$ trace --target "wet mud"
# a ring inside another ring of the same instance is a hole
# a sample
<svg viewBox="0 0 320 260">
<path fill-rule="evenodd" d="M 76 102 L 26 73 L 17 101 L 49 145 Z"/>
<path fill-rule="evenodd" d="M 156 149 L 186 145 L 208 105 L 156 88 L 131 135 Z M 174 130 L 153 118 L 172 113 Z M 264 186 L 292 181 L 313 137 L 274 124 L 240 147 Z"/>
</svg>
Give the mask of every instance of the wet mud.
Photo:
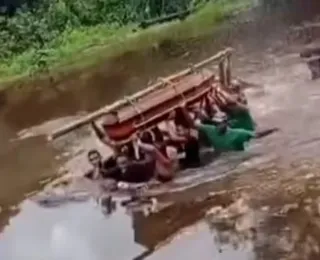
<svg viewBox="0 0 320 260">
<path fill-rule="evenodd" d="M 226 25 L 212 36 L 186 43 L 166 43 L 140 54 L 130 53 L 81 76 L 81 80 L 76 80 L 76 75 L 69 75 L 69 79 L 53 84 L 43 81 L 51 90 L 35 90 L 23 97 L 6 94 L 1 100 L 0 138 L 4 148 L 0 153 L 1 172 L 0 177 L 0 259 L 12 260 L 45 258 L 61 260 L 144 259 L 235 259 L 277 259 L 300 260 L 319 259 L 320 211 L 319 130 L 318 100 L 320 96 L 319 81 L 311 81 L 309 71 L 298 55 L 301 46 L 307 42 L 304 38 L 291 32 L 289 18 L 264 16 L 261 20 L 258 12 L 253 15 L 253 22 L 244 16 L 238 26 Z M 240 154 L 232 153 L 215 160 L 201 170 L 182 172 L 173 183 L 151 189 L 149 194 L 155 195 L 156 200 L 142 205 L 123 207 L 124 196 L 115 196 L 111 204 L 98 202 L 95 196 L 82 196 L 83 200 L 60 203 L 58 196 L 54 207 L 43 207 L 33 200 L 27 199 L 20 203 L 28 193 L 39 190 L 55 174 L 69 172 L 80 174 L 87 169 L 86 151 L 92 147 L 97 148 L 106 154 L 110 152 L 97 141 L 88 129 L 81 129 L 49 145 L 42 136 L 54 128 L 102 105 L 138 89 L 156 78 L 180 69 L 190 62 L 197 61 L 215 52 L 223 45 L 232 45 L 238 51 L 233 60 L 235 75 L 262 86 L 246 91 L 250 106 L 259 128 L 279 127 L 281 131 L 263 139 L 254 141 L 246 152 Z M 311 37 L 318 38 L 316 33 Z"/>
</svg>

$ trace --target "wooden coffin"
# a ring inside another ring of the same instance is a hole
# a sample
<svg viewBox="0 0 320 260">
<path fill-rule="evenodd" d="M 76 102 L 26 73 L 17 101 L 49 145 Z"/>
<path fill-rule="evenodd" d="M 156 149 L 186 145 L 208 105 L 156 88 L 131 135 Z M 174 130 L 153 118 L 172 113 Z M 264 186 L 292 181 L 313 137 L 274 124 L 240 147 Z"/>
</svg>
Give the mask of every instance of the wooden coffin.
<svg viewBox="0 0 320 260">
<path fill-rule="evenodd" d="M 106 120 L 103 125 L 106 132 L 110 139 L 117 141 L 122 141 L 127 140 L 130 136 L 138 131 L 142 131 L 150 128 L 154 126 L 167 118 L 170 112 L 181 105 L 182 102 L 191 105 L 200 101 L 212 90 L 212 87 L 217 80 L 213 72 L 205 69 L 201 71 L 201 72 L 185 76 L 169 83 L 164 83 L 164 87 L 156 90 L 144 96 L 138 100 L 132 100 L 126 105 L 111 114 L 107 115 Z"/>
</svg>

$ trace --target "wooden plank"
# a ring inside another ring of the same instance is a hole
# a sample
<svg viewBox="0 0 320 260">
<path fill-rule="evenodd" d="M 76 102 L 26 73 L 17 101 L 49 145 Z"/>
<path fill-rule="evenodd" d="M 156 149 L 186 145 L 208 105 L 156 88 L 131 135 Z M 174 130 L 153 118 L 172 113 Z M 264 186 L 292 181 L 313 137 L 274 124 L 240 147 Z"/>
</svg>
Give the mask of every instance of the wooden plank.
<svg viewBox="0 0 320 260">
<path fill-rule="evenodd" d="M 87 115 L 82 118 L 72 122 L 60 128 L 55 130 L 48 136 L 48 140 L 52 140 L 57 138 L 68 133 L 89 123 L 101 117 L 106 114 L 116 110 L 128 104 L 128 100 L 122 99 L 108 106 L 102 108 L 94 112 Z M 233 52 L 233 48 L 228 48 L 213 56 L 198 63 L 192 68 L 189 68 L 181 71 L 166 78 L 166 80 L 173 80 L 187 75 L 193 72 L 193 69 L 200 69 L 205 66 L 213 62 L 219 61 L 226 58 L 228 56 Z M 160 81 L 141 91 L 140 91 L 133 95 L 129 97 L 131 100 L 135 100 L 145 96 L 150 93 L 165 86 L 162 81 Z"/>
</svg>

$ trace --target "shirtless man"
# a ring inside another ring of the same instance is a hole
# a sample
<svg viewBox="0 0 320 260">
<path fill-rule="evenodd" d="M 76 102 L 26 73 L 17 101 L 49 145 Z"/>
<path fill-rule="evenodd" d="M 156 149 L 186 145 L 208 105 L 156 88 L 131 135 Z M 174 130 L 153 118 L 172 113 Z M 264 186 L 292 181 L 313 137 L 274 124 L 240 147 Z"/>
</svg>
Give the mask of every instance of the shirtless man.
<svg viewBox="0 0 320 260">
<path fill-rule="evenodd" d="M 177 171 L 176 162 L 177 156 L 171 155 L 168 154 L 167 148 L 165 144 L 163 139 L 161 140 L 153 140 L 151 132 L 145 131 L 147 132 L 143 132 L 140 138 L 136 140 L 137 144 L 141 150 L 147 154 L 148 156 L 152 156 L 154 159 L 156 164 L 155 171 L 155 175 L 159 181 L 163 182 L 167 182 L 172 180 L 174 176 L 176 169 Z"/>
<path fill-rule="evenodd" d="M 191 168 L 196 168 L 200 166 L 200 146 L 197 134 L 196 136 L 188 126 L 188 122 L 185 120 L 184 115 L 180 108 L 178 109 L 171 114 L 167 123 L 168 135 L 169 138 L 168 143 L 176 147 L 178 151 L 185 153 L 185 158 L 180 160 L 180 165 L 182 169 Z"/>
</svg>

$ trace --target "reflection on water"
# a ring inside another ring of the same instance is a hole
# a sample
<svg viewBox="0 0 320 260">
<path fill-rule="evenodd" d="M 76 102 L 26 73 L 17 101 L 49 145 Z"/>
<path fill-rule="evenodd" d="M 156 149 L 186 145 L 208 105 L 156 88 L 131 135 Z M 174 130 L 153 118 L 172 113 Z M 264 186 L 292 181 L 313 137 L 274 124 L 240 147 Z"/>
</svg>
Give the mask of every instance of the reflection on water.
<svg viewBox="0 0 320 260">
<path fill-rule="evenodd" d="M 161 248 L 150 257 L 145 259 L 155 260 L 166 259 L 197 259 L 201 257 L 201 259 L 206 260 L 216 259 L 223 260 L 239 259 L 240 260 L 251 260 L 255 259 L 251 247 L 245 247 L 234 249 L 230 244 L 225 247 L 223 253 L 217 246 L 213 238 L 216 234 L 216 231 L 210 229 L 206 223 L 200 222 L 191 227 L 185 229 L 175 238 L 171 242 L 168 246 Z"/>
<path fill-rule="evenodd" d="M 42 208 L 34 202 L 26 201 L 21 206 L 22 212 L 11 219 L 11 223 L 0 236 L 0 259 L 41 259 L 64 260 L 81 259 L 86 260 L 121 259 L 194 259 L 199 256 L 203 259 L 222 259 L 229 260 L 235 257 L 245 260 L 266 260 L 273 259 L 306 260 L 319 259 L 320 255 L 320 174 L 309 174 L 318 166 L 314 165 L 295 177 L 284 171 L 281 178 L 276 181 L 280 184 L 274 192 L 274 185 L 266 186 L 266 180 L 272 181 L 270 177 L 271 171 L 264 171 L 264 177 L 255 171 L 246 173 L 247 179 L 238 180 L 238 176 L 212 184 L 211 189 L 217 192 L 178 202 L 161 202 L 151 210 L 149 205 L 132 208 L 124 208 L 118 198 L 113 201 L 117 204 L 116 210 L 107 215 L 94 199 L 86 202 L 65 204 L 54 208 Z M 239 181 L 246 185 L 245 191 L 237 189 L 231 190 L 232 185 L 238 187 Z M 286 187 L 291 187 L 290 192 Z"/>
<path fill-rule="evenodd" d="M 120 209 L 107 219 L 101 212 L 100 208 L 94 202 L 88 202 L 85 204 L 72 204 L 66 205 L 60 208 L 48 209 L 44 209 L 32 202 L 26 201 L 22 206 L 23 210 L 21 214 L 12 219 L 11 225 L 7 227 L 5 231 L 0 237 L 0 259 L 40 259 L 69 260 L 73 259 L 88 260 L 101 260 L 108 256 L 108 259 L 130 259 L 131 256 L 137 254 L 141 251 L 141 246 L 135 244 L 131 230 L 131 218 L 125 214 L 124 209 Z"/>
<path fill-rule="evenodd" d="M 148 259 L 166 259 L 166 255 L 170 257 L 188 255 L 188 252 L 162 247 L 172 239 L 172 235 L 180 230 L 197 222 L 218 198 L 213 198 L 191 203 L 171 204 L 164 204 L 159 207 L 157 212 L 149 212 L 148 217 L 141 211 L 130 212 L 121 206 L 112 214 L 107 216 L 101 212 L 101 208 L 93 201 L 79 204 L 67 204 L 57 208 L 49 208 L 43 209 L 33 202 L 27 201 L 21 205 L 22 213 L 11 219 L 11 223 L 0 237 L 0 259 L 35 259 L 70 260 L 74 259 L 93 260 L 112 259 L 143 259 L 148 256 Z M 210 259 L 212 253 L 216 255 L 221 253 L 214 245 L 209 227 L 202 223 L 193 238 L 189 236 L 184 239 L 185 234 L 180 234 L 184 240 L 180 242 L 174 237 L 172 245 L 175 249 L 176 244 L 184 241 L 198 246 L 198 250 L 193 249 L 189 252 L 195 256 L 200 250 L 212 247 L 209 251 L 203 252 L 208 257 L 203 259 Z M 235 255 L 236 251 L 230 248 L 223 259 L 229 259 L 230 256 Z M 205 239 L 205 243 L 194 242 L 193 239 L 198 238 Z"/>
</svg>

